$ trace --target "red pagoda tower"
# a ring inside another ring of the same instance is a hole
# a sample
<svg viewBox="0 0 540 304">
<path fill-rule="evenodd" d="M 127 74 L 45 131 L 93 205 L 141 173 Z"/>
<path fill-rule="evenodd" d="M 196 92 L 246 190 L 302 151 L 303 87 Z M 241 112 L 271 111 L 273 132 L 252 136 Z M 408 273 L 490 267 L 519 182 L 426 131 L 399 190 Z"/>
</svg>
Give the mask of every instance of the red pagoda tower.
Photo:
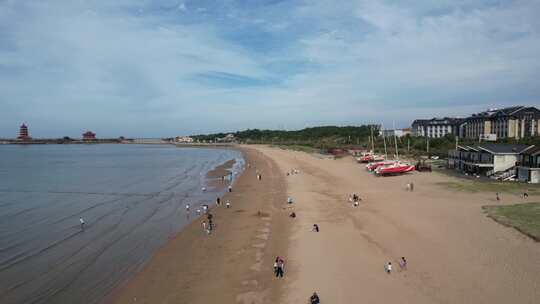
<svg viewBox="0 0 540 304">
<path fill-rule="evenodd" d="M 90 131 L 86 131 L 88 132 L 83 133 L 83 141 L 92 141 L 96 140 L 96 134 Z"/>
<path fill-rule="evenodd" d="M 20 127 L 19 136 L 16 138 L 19 140 L 25 141 L 26 140 L 31 140 L 31 137 L 29 136 L 28 127 L 23 123 Z"/>
</svg>

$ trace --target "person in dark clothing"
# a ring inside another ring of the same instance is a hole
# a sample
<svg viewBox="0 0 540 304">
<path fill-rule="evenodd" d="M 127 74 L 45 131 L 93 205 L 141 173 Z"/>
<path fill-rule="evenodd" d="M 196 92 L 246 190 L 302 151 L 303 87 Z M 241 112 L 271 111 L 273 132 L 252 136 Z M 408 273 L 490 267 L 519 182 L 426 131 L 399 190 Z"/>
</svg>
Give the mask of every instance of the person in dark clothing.
<svg viewBox="0 0 540 304">
<path fill-rule="evenodd" d="M 316 224 L 314 224 L 313 227 L 313 231 L 318 232 L 319 232 L 319 226 Z"/>
<path fill-rule="evenodd" d="M 216 204 L 219 206 L 221 204 L 221 200 L 218 196 L 216 199 Z"/>
<path fill-rule="evenodd" d="M 296 216 L 295 212 L 293 212 L 289 215 L 291 218 L 295 218 Z"/>
<path fill-rule="evenodd" d="M 310 303 L 313 304 L 320 304 L 320 300 L 316 292 L 314 292 L 312 296 L 310 298 Z"/>
</svg>

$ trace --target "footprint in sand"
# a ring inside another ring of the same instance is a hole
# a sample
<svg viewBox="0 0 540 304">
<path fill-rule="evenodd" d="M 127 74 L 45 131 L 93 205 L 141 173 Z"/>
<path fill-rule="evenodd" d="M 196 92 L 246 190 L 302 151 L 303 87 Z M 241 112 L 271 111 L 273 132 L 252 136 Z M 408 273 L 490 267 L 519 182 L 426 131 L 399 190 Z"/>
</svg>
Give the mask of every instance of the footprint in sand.
<svg viewBox="0 0 540 304">
<path fill-rule="evenodd" d="M 254 264 L 249 268 L 252 270 L 258 272 L 260 272 L 262 264 L 262 262 L 258 262 Z"/>
<path fill-rule="evenodd" d="M 269 236 L 269 234 L 267 233 L 263 234 L 261 234 L 256 236 L 256 238 L 264 240 L 268 240 Z"/>
</svg>

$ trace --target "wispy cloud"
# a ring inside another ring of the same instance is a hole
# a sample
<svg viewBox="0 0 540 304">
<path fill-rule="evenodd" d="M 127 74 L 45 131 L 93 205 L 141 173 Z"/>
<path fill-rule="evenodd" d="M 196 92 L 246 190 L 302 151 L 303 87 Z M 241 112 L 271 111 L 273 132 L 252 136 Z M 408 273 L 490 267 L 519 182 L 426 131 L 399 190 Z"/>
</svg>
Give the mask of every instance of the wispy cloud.
<svg viewBox="0 0 540 304">
<path fill-rule="evenodd" d="M 409 5 L 394 1 L 345 1 L 336 6 L 336 1 L 184 1 L 168 0 L 139 2 L 94 0 L 85 2 L 73 1 L 0 1 L 0 136 L 13 136 L 19 122 L 28 121 L 35 136 L 77 136 L 85 129 L 91 129 L 104 136 L 155 136 L 252 127 L 299 127 L 321 123 L 343 124 L 379 121 L 404 125 L 419 116 L 462 115 L 493 105 L 522 104 L 540 105 L 540 89 L 537 83 L 540 73 L 540 20 L 535 16 L 540 9 L 539 1 L 440 1 Z"/>
</svg>

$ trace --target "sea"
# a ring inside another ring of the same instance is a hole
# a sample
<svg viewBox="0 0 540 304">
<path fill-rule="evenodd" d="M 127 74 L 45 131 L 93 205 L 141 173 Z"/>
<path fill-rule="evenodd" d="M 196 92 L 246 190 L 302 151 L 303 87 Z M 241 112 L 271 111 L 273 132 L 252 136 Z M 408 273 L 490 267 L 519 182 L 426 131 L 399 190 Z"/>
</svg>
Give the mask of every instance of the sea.
<svg viewBox="0 0 540 304">
<path fill-rule="evenodd" d="M 166 145 L 90 144 L 86 145 L 0 145 L 0 304 L 61 303 L 100 303 L 114 289 L 139 271 L 159 247 L 197 217 L 196 210 L 203 204 L 213 203 L 224 191 L 224 187 L 214 188 L 206 175 L 210 170 L 231 159 L 236 159 L 231 180 L 224 183 L 233 182 L 243 169 L 244 163 L 241 152 L 227 149 L 182 148 Z M 80 217 L 85 221 L 84 229 L 81 228 Z M 190 212 L 185 208 L 190 203 Z"/>
</svg>

